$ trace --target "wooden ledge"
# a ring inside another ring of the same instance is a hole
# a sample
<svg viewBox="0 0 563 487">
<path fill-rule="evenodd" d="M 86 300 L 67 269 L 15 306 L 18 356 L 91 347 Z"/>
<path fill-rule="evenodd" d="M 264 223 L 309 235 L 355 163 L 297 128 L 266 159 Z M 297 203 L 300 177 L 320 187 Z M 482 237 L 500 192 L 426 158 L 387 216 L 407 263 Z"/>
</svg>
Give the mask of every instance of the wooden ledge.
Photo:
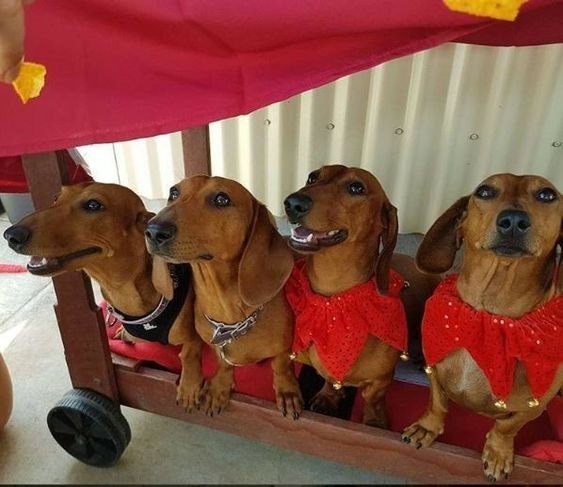
<svg viewBox="0 0 563 487">
<path fill-rule="evenodd" d="M 234 394 L 228 408 L 218 416 L 208 417 L 201 412 L 189 414 L 175 404 L 177 374 L 140 366 L 138 371 L 116 364 L 115 371 L 121 404 L 219 430 L 249 439 L 274 445 L 406 480 L 427 483 L 484 483 L 480 456 L 477 452 L 441 443 L 434 444 L 431 448 L 418 450 L 401 442 L 399 434 L 359 424 L 306 411 L 297 422 L 282 416 L 273 403 L 241 394 Z M 551 483 L 563 485 L 563 469 L 559 465 L 518 456 L 510 483 Z"/>
</svg>

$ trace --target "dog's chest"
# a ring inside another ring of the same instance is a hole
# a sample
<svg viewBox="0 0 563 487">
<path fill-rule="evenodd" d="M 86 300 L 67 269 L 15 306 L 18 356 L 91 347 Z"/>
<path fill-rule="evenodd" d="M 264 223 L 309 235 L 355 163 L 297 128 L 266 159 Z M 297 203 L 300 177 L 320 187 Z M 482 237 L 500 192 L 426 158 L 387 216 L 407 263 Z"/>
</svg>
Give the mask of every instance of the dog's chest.
<svg viewBox="0 0 563 487">
<path fill-rule="evenodd" d="M 376 379 L 385 377 L 392 378 L 394 367 L 399 357 L 399 352 L 392 347 L 372 336 L 369 336 L 362 350 L 354 363 L 346 375 L 343 383 L 350 386 L 361 387 Z M 327 380 L 335 380 L 327 370 L 318 354 L 316 347 L 313 344 L 307 351 L 310 363 L 323 378 Z"/>
<path fill-rule="evenodd" d="M 519 362 L 516 368 L 512 390 L 506 401 L 509 407 L 508 411 L 501 411 L 494 405 L 498 398 L 493 395 L 490 384 L 483 372 L 466 349 L 460 349 L 450 354 L 444 359 L 435 365 L 435 371 L 440 385 L 444 390 L 448 398 L 465 407 L 479 413 L 494 417 L 510 411 L 529 411 L 528 401 L 532 395 L 524 366 Z M 544 397 L 542 402 L 547 402 L 556 394 L 558 389 L 563 387 L 563 365 L 561 365 L 550 390 Z"/>
<path fill-rule="evenodd" d="M 205 342 L 214 349 L 220 359 L 224 360 L 232 365 L 245 365 L 257 362 L 276 355 L 282 351 L 289 348 L 291 336 L 289 322 L 285 323 L 279 320 L 272 319 L 269 308 L 265 308 L 257 313 L 255 323 L 245 329 L 241 328 L 242 333 L 233 335 L 221 343 L 214 343 L 214 337 L 217 338 L 216 330 L 218 325 L 213 325 L 204 313 L 198 312 L 195 321 L 196 331 Z M 218 329 L 220 334 L 222 329 Z"/>
</svg>

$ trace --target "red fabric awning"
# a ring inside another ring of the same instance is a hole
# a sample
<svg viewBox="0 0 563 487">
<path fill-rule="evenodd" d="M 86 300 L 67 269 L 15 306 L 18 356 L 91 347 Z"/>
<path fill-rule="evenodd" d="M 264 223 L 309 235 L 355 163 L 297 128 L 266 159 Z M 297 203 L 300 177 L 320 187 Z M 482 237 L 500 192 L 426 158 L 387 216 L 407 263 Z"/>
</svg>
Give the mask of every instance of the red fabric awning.
<svg viewBox="0 0 563 487">
<path fill-rule="evenodd" d="M 339 0 L 310 0 L 304 3 L 285 0 L 134 0 L 49 0 L 36 2 L 27 11 L 26 59 L 47 65 L 47 82 L 41 97 L 23 106 L 9 86 L 0 86 L 0 155 L 12 155 L 100 142 L 115 141 L 175 131 L 248 112 L 385 61 L 450 41 L 503 45 L 522 45 L 563 42 L 563 2 L 559 0 L 532 0 L 525 4 L 515 23 L 492 20 L 449 11 L 440 0 L 356 0 L 350 3 Z"/>
</svg>

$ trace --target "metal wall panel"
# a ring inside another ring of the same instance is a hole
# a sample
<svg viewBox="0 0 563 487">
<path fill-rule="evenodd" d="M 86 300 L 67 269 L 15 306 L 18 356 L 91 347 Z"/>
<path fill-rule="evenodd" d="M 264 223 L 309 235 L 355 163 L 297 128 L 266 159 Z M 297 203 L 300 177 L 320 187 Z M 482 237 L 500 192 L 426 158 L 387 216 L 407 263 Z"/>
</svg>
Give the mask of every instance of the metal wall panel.
<svg viewBox="0 0 563 487">
<path fill-rule="evenodd" d="M 310 171 L 325 163 L 344 163 L 369 169 L 379 178 L 393 203 L 398 207 L 402 232 L 425 232 L 440 212 L 458 197 L 471 191 L 481 179 L 494 172 L 538 173 L 549 178 L 563 191 L 563 45 L 520 48 L 496 48 L 447 43 L 440 47 L 395 60 L 246 115 L 210 125 L 212 172 L 236 179 L 247 187 L 276 214 L 281 214 L 283 197 L 301 186 Z M 164 197 L 170 184 L 182 174 L 181 149 L 178 134 L 153 139 L 117 144 L 115 150 L 121 181 L 150 197 Z"/>
</svg>

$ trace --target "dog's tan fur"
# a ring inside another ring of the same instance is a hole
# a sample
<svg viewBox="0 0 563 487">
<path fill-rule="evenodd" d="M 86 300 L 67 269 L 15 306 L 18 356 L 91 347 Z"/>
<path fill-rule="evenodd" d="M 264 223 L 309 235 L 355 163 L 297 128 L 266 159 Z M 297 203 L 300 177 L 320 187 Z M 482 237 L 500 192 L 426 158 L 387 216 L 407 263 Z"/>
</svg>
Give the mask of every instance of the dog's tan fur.
<svg viewBox="0 0 563 487">
<path fill-rule="evenodd" d="M 145 224 L 154 214 L 147 211 L 139 197 L 129 189 L 121 185 L 88 182 L 63 187 L 55 202 L 48 208 L 32 213 L 16 224 L 31 230 L 31 237 L 19 253 L 44 257 L 55 258 L 88 248 L 99 248 L 97 252 L 68 262 L 55 272 L 42 275 L 51 276 L 65 272 L 82 270 L 99 283 L 104 297 L 111 305 L 130 316 L 143 316 L 155 309 L 163 293 L 171 298 L 172 288 L 168 269 L 148 254 L 144 239 Z M 190 336 L 193 349 L 201 350 L 202 344 L 193 330 L 193 293 L 190 293 L 176 320 L 183 323 L 184 333 Z M 193 371 L 190 386 L 194 396 L 198 396 L 203 382 L 199 361 L 195 358 L 190 365 Z M 85 211 L 84 205 L 92 199 L 102 204 L 102 209 L 94 212 Z M 129 342 L 139 340 L 124 333 L 122 333 Z M 154 272 L 159 266 L 165 273 Z"/>
<path fill-rule="evenodd" d="M 248 365 L 271 357 L 274 376 L 274 386 L 278 408 L 285 414 L 297 418 L 302 408 L 302 399 L 289 356 L 293 329 L 293 316 L 282 289 L 293 267 L 293 258 L 283 239 L 277 231 L 268 210 L 237 182 L 219 177 L 195 176 L 183 180 L 175 186 L 178 196 L 149 223 L 154 224 L 174 224 L 177 229 L 175 237 L 162 248 L 157 248 L 149 242 L 151 252 L 171 262 L 189 262 L 192 266 L 195 290 L 195 324 L 197 332 L 206 343 L 211 344 L 212 330 L 205 316 L 226 323 L 234 323 L 244 319 L 260 307 L 257 324 L 247 334 L 236 339 L 224 348 L 225 358 L 235 365 Z M 216 414 L 226 407 L 233 387 L 233 366 L 221 358 L 216 346 L 219 369 L 207 386 L 204 396 L 204 411 L 209 414 Z M 228 196 L 233 204 L 222 208 L 215 207 L 213 200 L 219 192 Z M 183 382 L 179 383 L 179 397 L 185 397 Z M 179 338 L 182 330 L 172 330 Z M 183 347 L 187 349 L 191 346 L 188 340 Z M 184 362 L 184 370 L 189 370 L 189 364 Z"/>
<path fill-rule="evenodd" d="M 472 195 L 460 199 L 437 220 L 427 234 L 417 254 L 417 264 L 421 269 L 434 272 L 443 272 L 451 268 L 457 249 L 463 244 L 464 256 L 458 280 L 458 291 L 462 300 L 476 309 L 517 318 L 537 308 L 555 296 L 563 293 L 563 272 L 559 269 L 559 281 L 555 281 L 557 258 L 556 247 L 563 244 L 563 200 L 561 195 L 549 181 L 538 176 L 517 176 L 510 174 L 500 174 L 489 177 L 482 183 L 494 187 L 498 193 L 495 198 L 484 200 Z M 527 423 L 541 414 L 548 403 L 563 386 L 563 366 L 560 366 L 552 386 L 535 409 L 527 406 L 531 393 L 522 364 L 518 364 L 512 392 L 506 402 L 508 410 L 501 412 L 494 406 L 495 400 L 486 377 L 466 350 L 462 349 L 452 353 L 434 367 L 434 372 L 430 375 L 431 397 L 425 414 L 405 431 L 402 438 L 418 446 L 429 446 L 442 432 L 450 398 L 466 408 L 496 419 L 495 424 L 488 434 L 482 456 L 485 475 L 492 481 L 508 478 L 514 463 L 513 440 L 520 429 Z M 526 241 L 528 255 L 510 257 L 498 255 L 491 250 L 495 237 L 495 224 L 498 214 L 505 209 L 517 209 L 525 211 L 530 217 L 531 225 Z M 534 196 L 541 188 L 550 188 L 556 192 L 557 200 L 550 203 L 537 201 Z"/>
<path fill-rule="evenodd" d="M 401 296 L 407 312 L 411 335 L 416 335 L 419 329 L 426 298 L 432 293 L 438 281 L 437 276 L 425 275 L 417 270 L 411 257 L 393 254 L 397 239 L 398 228 L 397 213 L 376 178 L 366 170 L 338 165 L 328 165 L 315 172 L 318 177 L 317 181 L 302 188 L 295 195 L 306 195 L 313 200 L 312 209 L 299 223 L 308 228 L 320 232 L 344 228 L 348 233 L 346 240 L 336 245 L 305 253 L 307 274 L 312 288 L 317 293 L 328 296 L 342 292 L 375 277 L 380 292 L 387 292 L 390 268 L 396 269 L 409 282 L 410 287 L 402 291 Z M 401 352 L 371 335 L 357 360 L 345 378 L 344 384 L 361 387 L 365 403 L 363 421 L 374 426 L 387 427 L 387 417 L 383 401 L 385 392 L 392 380 L 396 364 Z M 334 415 L 344 392 L 332 388 L 329 375 L 319 358 L 314 346 L 305 351 L 309 360 L 320 375 L 327 379 L 325 385 L 312 401 L 311 409 Z M 350 195 L 347 190 L 348 185 L 355 181 L 361 182 L 366 188 L 366 195 L 356 196 Z"/>
</svg>

